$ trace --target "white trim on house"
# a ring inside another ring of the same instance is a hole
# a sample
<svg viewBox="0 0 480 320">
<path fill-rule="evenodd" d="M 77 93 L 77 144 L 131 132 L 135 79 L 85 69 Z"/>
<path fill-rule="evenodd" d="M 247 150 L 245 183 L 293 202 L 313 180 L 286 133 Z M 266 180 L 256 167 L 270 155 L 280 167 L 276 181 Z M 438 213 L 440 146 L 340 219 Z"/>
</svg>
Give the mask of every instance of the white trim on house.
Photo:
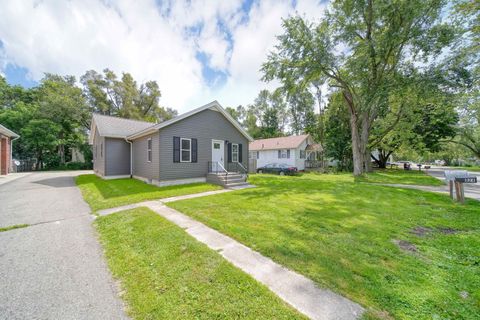
<svg viewBox="0 0 480 320">
<path fill-rule="evenodd" d="M 147 162 L 152 162 L 152 158 L 153 154 L 152 149 L 152 138 L 148 138 L 147 141 Z"/>
<path fill-rule="evenodd" d="M 231 145 L 231 159 L 233 163 L 238 163 L 239 161 L 239 144 L 233 143 Z M 236 161 L 233 156 L 234 154 L 234 146 L 236 146 L 236 153 L 235 151 L 237 158 L 236 156 Z"/>
<path fill-rule="evenodd" d="M 155 185 L 160 187 L 167 186 L 179 185 L 183 184 L 198 183 L 206 182 L 206 177 L 192 178 L 179 179 L 169 180 L 164 180 L 160 181 L 155 179 L 151 179 L 140 176 L 133 175 L 132 177 L 135 179 L 145 182 L 145 183 Z"/>
<path fill-rule="evenodd" d="M 180 137 L 180 162 L 185 163 L 190 163 L 192 158 L 192 139 L 188 138 L 184 138 Z M 183 151 L 188 151 L 189 153 L 189 159 L 188 161 L 184 161 L 183 158 Z M 189 147 L 188 149 L 184 149 L 183 146 L 183 141 L 189 141 Z"/>
<path fill-rule="evenodd" d="M 227 111 L 226 111 L 216 100 L 205 105 L 178 116 L 169 120 L 163 122 L 133 134 L 127 137 L 129 140 L 136 139 L 141 137 L 155 132 L 160 129 L 175 123 L 186 118 L 208 109 L 214 108 L 218 111 L 223 114 L 226 119 L 240 132 L 250 141 L 253 141 L 253 139 Z"/>
<path fill-rule="evenodd" d="M 102 175 L 96 171 L 95 170 L 95 174 L 99 177 L 105 180 L 119 179 L 126 178 L 130 178 L 130 175 L 116 175 L 106 176 Z"/>
</svg>

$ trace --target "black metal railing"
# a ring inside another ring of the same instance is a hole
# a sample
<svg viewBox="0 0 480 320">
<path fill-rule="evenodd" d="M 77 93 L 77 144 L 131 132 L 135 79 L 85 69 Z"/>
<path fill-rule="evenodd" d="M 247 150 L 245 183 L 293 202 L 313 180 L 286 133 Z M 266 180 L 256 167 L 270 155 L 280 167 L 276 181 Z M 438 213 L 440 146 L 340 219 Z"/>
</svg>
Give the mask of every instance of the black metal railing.
<svg viewBox="0 0 480 320">
<path fill-rule="evenodd" d="M 243 174 L 248 174 L 248 170 L 239 162 L 230 162 L 232 163 L 227 163 L 226 168 L 228 172 Z"/>
<path fill-rule="evenodd" d="M 209 161 L 207 162 L 208 168 L 208 173 L 212 173 L 219 174 L 221 173 L 228 174 L 228 172 L 222 164 L 218 162 L 214 161 Z"/>
</svg>

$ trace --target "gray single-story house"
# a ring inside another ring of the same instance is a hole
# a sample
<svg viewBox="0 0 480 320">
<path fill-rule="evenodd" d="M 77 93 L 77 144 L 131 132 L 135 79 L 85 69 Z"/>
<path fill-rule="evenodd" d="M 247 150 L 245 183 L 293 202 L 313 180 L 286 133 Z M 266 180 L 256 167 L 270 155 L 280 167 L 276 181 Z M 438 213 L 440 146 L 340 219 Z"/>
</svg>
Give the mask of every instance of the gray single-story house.
<svg viewBox="0 0 480 320">
<path fill-rule="evenodd" d="M 97 114 L 93 114 L 89 139 L 93 152 L 94 172 L 99 176 L 106 179 L 132 177 L 158 186 L 208 181 L 225 185 L 228 178 L 228 185 L 239 185 L 245 183 L 248 163 L 248 143 L 253 140 L 237 121 L 232 118 L 216 100 L 208 104 L 164 122 L 158 124 Z"/>
</svg>

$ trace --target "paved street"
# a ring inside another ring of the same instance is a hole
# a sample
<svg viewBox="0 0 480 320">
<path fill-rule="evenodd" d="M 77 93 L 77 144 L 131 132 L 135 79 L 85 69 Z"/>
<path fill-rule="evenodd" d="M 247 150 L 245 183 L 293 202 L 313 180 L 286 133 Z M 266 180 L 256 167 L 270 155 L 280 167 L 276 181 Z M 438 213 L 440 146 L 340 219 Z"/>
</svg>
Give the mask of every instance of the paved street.
<svg viewBox="0 0 480 320">
<path fill-rule="evenodd" d="M 464 183 L 465 196 L 479 200 L 480 200 L 480 183 L 478 182 L 474 184 L 469 183 L 465 184 Z M 435 177 L 443 181 L 444 181 L 444 172 L 447 170 L 458 170 L 458 169 L 446 167 L 434 167 L 432 168 L 427 171 L 430 175 Z M 477 176 L 477 180 L 480 181 L 480 173 L 478 172 L 469 171 L 469 174 L 473 176 Z M 448 187 L 446 184 L 443 188 L 443 189 L 448 192 Z"/>
<path fill-rule="evenodd" d="M 18 224 L 31 224 L 25 228 L 0 232 L 0 319 L 126 319 L 123 309 L 123 305 L 117 294 L 118 290 L 107 268 L 102 251 L 91 224 L 93 219 L 88 206 L 83 200 L 79 190 L 75 186 L 73 177 L 82 172 L 39 172 L 0 185 L 0 228 Z"/>
</svg>

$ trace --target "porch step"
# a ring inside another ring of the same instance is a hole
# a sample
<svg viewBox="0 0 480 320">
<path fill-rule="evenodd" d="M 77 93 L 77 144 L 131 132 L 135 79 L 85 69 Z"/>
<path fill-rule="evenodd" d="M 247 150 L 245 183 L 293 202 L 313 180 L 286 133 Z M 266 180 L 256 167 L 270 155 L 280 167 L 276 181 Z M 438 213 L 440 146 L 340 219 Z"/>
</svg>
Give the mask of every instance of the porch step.
<svg viewBox="0 0 480 320">
<path fill-rule="evenodd" d="M 223 186 L 223 187 L 238 186 L 246 184 L 246 175 L 240 174 L 207 174 L 207 182 Z"/>
</svg>

